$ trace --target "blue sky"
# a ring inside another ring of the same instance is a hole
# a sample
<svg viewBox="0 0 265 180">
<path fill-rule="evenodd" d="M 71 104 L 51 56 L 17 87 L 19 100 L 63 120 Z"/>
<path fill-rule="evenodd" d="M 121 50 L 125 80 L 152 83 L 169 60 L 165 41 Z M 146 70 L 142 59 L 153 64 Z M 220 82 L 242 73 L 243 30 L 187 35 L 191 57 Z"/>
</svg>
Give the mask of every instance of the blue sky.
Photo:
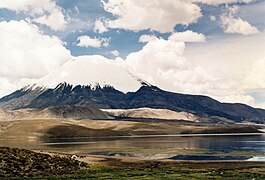
<svg viewBox="0 0 265 180">
<path fill-rule="evenodd" d="M 144 44 L 138 41 L 139 37 L 144 34 L 153 34 L 157 36 L 166 38 L 170 36 L 170 32 L 166 33 L 161 33 L 157 31 L 144 30 L 136 31 L 138 32 L 116 28 L 114 29 L 110 29 L 106 32 L 100 34 L 93 31 L 94 22 L 95 22 L 97 18 L 104 18 L 115 19 L 116 17 L 112 14 L 105 11 L 100 0 L 57 0 L 56 4 L 62 8 L 65 15 L 70 19 L 66 28 L 62 30 L 55 31 L 44 25 L 37 24 L 44 33 L 52 36 L 53 35 L 60 37 L 66 44 L 67 49 L 69 49 L 74 56 L 89 54 L 100 54 L 112 58 L 111 51 L 118 50 L 122 57 L 126 57 L 129 53 L 140 50 Z M 203 15 L 197 21 L 187 25 L 176 24 L 174 31 L 181 31 L 190 30 L 204 34 L 209 38 L 213 38 L 223 36 L 232 36 L 229 34 L 225 33 L 219 22 L 212 22 L 209 17 L 212 16 L 218 17 L 228 9 L 228 6 L 237 6 L 241 9 L 237 12 L 238 16 L 246 20 L 259 29 L 263 29 L 265 25 L 265 21 L 262 17 L 264 12 L 265 2 L 262 0 L 256 0 L 250 3 L 236 3 L 211 5 L 200 3 L 201 11 Z M 110 42 L 110 46 L 97 48 L 91 47 L 79 47 L 75 46 L 77 38 L 82 35 L 85 35 L 93 37 L 100 37 L 111 38 Z M 27 15 L 23 12 L 17 12 L 4 8 L 0 8 L 0 15 L 1 19 L 6 21 L 15 20 L 23 20 L 27 18 Z M 236 33 L 231 35 L 237 35 Z"/>
<path fill-rule="evenodd" d="M 68 25 L 64 30 L 54 31 L 47 26 L 38 24 L 41 30 L 43 30 L 45 34 L 59 36 L 66 44 L 66 46 L 71 52 L 75 56 L 89 54 L 100 54 L 108 57 L 113 58 L 110 52 L 113 50 L 118 50 L 121 54 L 122 57 L 126 57 L 131 52 L 140 50 L 144 44 L 138 41 L 139 37 L 144 34 L 153 34 L 157 36 L 166 38 L 166 37 L 170 36 L 170 32 L 166 33 L 161 33 L 157 31 L 141 30 L 137 32 L 123 29 L 110 29 L 106 32 L 100 34 L 93 31 L 93 26 L 96 19 L 101 17 L 115 19 L 115 16 L 105 11 L 100 1 L 98 0 L 58 0 L 55 4 L 63 8 L 64 14 L 70 18 Z M 199 18 L 196 22 L 186 25 L 176 24 L 174 31 L 181 31 L 190 30 L 204 34 L 209 38 L 214 38 L 217 36 L 228 36 L 232 34 L 224 33 L 223 29 L 218 22 L 212 22 L 209 17 L 214 16 L 219 17 L 223 12 L 227 11 L 227 4 L 213 5 L 202 4 L 200 5 L 203 16 Z M 264 29 L 265 23 L 262 17 L 265 4 L 263 0 L 256 0 L 250 4 L 240 3 L 231 3 L 230 6 L 236 5 L 242 9 L 238 12 L 239 16 L 245 19 L 252 24 L 259 28 Z M 111 38 L 111 45 L 107 47 L 96 48 L 92 47 L 78 47 L 75 45 L 77 38 L 82 35 L 87 35 L 93 37 L 100 37 Z M 2 20 L 10 21 L 11 20 L 23 20 L 28 17 L 22 12 L 19 13 L 2 8 L 0 11 L 0 16 Z"/>
<path fill-rule="evenodd" d="M 60 32 L 55 34 L 59 36 L 67 43 L 67 48 L 70 49 L 73 55 L 96 54 L 101 54 L 108 57 L 113 58 L 109 52 L 113 50 L 118 50 L 121 54 L 122 57 L 126 57 L 130 52 L 134 52 L 140 50 L 144 45 L 138 41 L 139 37 L 144 34 L 154 34 L 154 35 L 166 38 L 166 37 L 170 36 L 170 33 L 160 33 L 156 31 L 143 30 L 136 32 L 120 29 L 110 29 L 106 32 L 102 34 L 95 33 L 90 25 L 90 23 L 93 27 L 93 23 L 97 18 L 104 17 L 115 19 L 113 15 L 105 11 L 104 10 L 99 0 L 91 0 L 87 1 L 79 0 L 73 1 L 66 0 L 62 1 L 58 1 L 58 5 L 62 6 L 66 11 L 73 12 L 69 14 L 87 23 L 87 26 L 79 29 L 83 32 L 70 33 Z M 176 24 L 174 30 L 177 31 L 193 30 L 193 31 L 202 33 L 208 36 L 208 38 L 214 38 L 217 36 L 228 36 L 232 34 L 224 33 L 223 29 L 218 22 L 212 22 L 208 16 L 215 16 L 217 17 L 227 10 L 227 5 L 225 4 L 214 6 L 203 4 L 202 3 L 201 8 L 203 16 L 199 18 L 197 22 L 190 24 L 187 26 Z M 261 18 L 265 10 L 265 5 L 264 1 L 260 0 L 252 3 L 253 4 L 238 3 L 234 3 L 229 5 L 236 5 L 240 7 L 241 11 L 238 12 L 239 16 L 245 19 L 256 27 L 261 29 L 265 27 L 265 22 L 263 18 Z M 94 37 L 111 37 L 111 46 L 104 48 L 95 48 L 91 47 L 85 48 L 77 47 L 74 45 L 76 38 L 81 35 L 86 35 Z M 79 12 L 76 12 L 76 8 L 78 8 Z M 49 34 L 54 34 L 51 32 L 46 32 Z M 260 9 L 256 10 L 258 6 Z"/>
<path fill-rule="evenodd" d="M 265 83 L 263 65 L 265 69 L 265 33 L 264 0 L 189 0 L 185 1 L 179 0 L 173 1 L 167 0 L 163 1 L 155 0 L 146 1 L 134 0 L 127 1 L 117 0 L 52 0 L 30 1 L 22 0 L 16 1 L 0 0 L 0 48 L 2 52 L 0 63 L 2 67 L 0 81 L 2 88 L 0 96 L 7 94 L 20 87 L 33 82 L 55 70 L 68 60 L 74 57 L 88 55 L 100 55 L 113 60 L 122 59 L 138 75 L 167 90 L 184 93 L 207 95 L 226 102 L 242 102 L 258 107 L 265 107 Z M 34 64 L 34 68 L 28 67 Z M 17 54 L 19 58 L 13 56 Z"/>
</svg>

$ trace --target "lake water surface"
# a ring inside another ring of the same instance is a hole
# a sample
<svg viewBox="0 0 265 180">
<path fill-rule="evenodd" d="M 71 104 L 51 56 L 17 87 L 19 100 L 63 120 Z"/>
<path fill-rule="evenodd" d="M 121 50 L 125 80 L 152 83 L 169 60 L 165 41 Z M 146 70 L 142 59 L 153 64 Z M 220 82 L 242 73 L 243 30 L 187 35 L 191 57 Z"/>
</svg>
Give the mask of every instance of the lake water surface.
<svg viewBox="0 0 265 180">
<path fill-rule="evenodd" d="M 48 139 L 42 142 L 29 141 L 24 144 L 24 148 L 31 149 L 39 149 L 53 151 L 61 151 L 69 153 L 104 155 L 140 157 L 150 159 L 164 159 L 174 157 L 180 158 L 185 155 L 184 159 L 189 161 L 188 157 L 194 160 L 194 156 L 229 156 L 248 159 L 259 160 L 265 161 L 265 134 L 221 134 L 217 135 L 201 134 L 199 135 L 158 135 L 113 137 L 108 137 L 98 138 L 100 137 L 88 138 L 83 137 L 81 138 L 60 138 Z M 0 139 L 1 146 L 7 146 L 16 147 L 16 144 L 22 144 L 10 139 L 6 140 Z"/>
<path fill-rule="evenodd" d="M 78 149 L 79 146 L 84 146 L 94 148 L 115 148 L 119 149 L 134 148 L 140 148 L 146 149 L 159 148 L 188 149 L 205 149 L 213 151 L 231 152 L 236 151 L 244 151 L 265 153 L 265 135 L 261 134 L 211 134 L 213 135 L 205 134 L 198 135 L 151 135 L 135 136 L 107 137 L 99 138 L 101 137 L 77 138 L 72 138 L 48 139 L 50 141 L 42 144 L 56 147 L 60 147 L 64 148 L 64 146 L 71 147 L 76 147 Z"/>
</svg>

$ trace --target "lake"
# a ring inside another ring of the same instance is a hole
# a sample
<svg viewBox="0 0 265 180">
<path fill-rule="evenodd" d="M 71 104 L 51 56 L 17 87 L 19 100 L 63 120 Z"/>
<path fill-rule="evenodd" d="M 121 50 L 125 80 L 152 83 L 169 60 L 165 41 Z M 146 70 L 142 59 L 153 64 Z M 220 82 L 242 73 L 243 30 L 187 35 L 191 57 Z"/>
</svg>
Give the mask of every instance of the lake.
<svg viewBox="0 0 265 180">
<path fill-rule="evenodd" d="M 39 142 L 30 140 L 23 142 L 10 139 L 6 140 L 0 139 L 1 146 L 20 147 L 31 149 L 39 149 L 50 151 L 58 151 L 70 153 L 102 155 L 115 156 L 120 156 L 139 157 L 145 159 L 163 159 L 192 160 L 258 160 L 265 161 L 265 134 L 259 134 L 199 134 L 197 135 L 160 135 L 126 136 L 117 137 L 117 136 L 102 137 L 62 138 L 58 139 L 54 138 Z"/>
</svg>

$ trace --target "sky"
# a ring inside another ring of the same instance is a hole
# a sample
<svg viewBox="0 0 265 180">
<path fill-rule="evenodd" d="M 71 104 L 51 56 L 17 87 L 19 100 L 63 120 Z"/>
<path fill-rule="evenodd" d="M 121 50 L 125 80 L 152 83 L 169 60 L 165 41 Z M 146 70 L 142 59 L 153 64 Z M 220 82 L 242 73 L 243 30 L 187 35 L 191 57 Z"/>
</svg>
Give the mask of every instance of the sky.
<svg viewBox="0 0 265 180">
<path fill-rule="evenodd" d="M 256 107 L 265 108 L 265 0 L 150 0 L 146 1 L 138 0 L 22 0 L 12 1 L 8 0 L 0 0 L 0 98 L 22 87 L 33 83 L 39 79 L 55 71 L 72 58 L 97 55 L 101 56 L 107 61 L 122 62 L 129 68 L 132 73 L 165 90 L 182 93 L 207 95 L 222 102 L 243 103 Z"/>
</svg>

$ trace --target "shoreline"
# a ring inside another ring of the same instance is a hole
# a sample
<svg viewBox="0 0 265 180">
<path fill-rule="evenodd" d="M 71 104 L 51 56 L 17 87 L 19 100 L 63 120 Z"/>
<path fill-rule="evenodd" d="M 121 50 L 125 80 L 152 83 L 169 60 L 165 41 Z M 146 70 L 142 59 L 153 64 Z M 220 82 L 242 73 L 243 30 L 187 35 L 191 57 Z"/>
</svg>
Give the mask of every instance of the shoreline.
<svg viewBox="0 0 265 180">
<path fill-rule="evenodd" d="M 243 161 L 231 160 L 233 161 L 219 161 L 221 160 L 207 161 L 157 160 L 142 160 L 126 157 L 113 157 L 84 155 L 71 155 L 63 153 L 41 152 L 31 151 L 23 149 L 7 148 L 3 152 L 3 148 L 0 148 L 1 155 L 8 159 L 8 157 L 16 157 L 14 160 L 6 162 L 0 166 L 0 175 L 1 179 L 18 179 L 22 178 L 51 179 L 88 179 L 92 178 L 119 179 L 129 178 L 144 179 L 176 179 L 180 178 L 213 179 L 223 179 L 229 177 L 229 178 L 238 179 L 263 179 L 265 178 L 265 162 Z M 25 159 L 27 153 L 31 157 L 30 161 Z M 64 170 L 64 166 L 68 166 L 68 170 Z M 25 167 L 29 168 L 26 172 L 24 171 Z M 71 162 L 71 168 L 69 167 L 68 162 Z M 56 167 L 56 171 L 52 170 Z M 24 164 L 20 162 L 27 162 Z M 61 162 L 58 164 L 58 160 Z"/>
</svg>

